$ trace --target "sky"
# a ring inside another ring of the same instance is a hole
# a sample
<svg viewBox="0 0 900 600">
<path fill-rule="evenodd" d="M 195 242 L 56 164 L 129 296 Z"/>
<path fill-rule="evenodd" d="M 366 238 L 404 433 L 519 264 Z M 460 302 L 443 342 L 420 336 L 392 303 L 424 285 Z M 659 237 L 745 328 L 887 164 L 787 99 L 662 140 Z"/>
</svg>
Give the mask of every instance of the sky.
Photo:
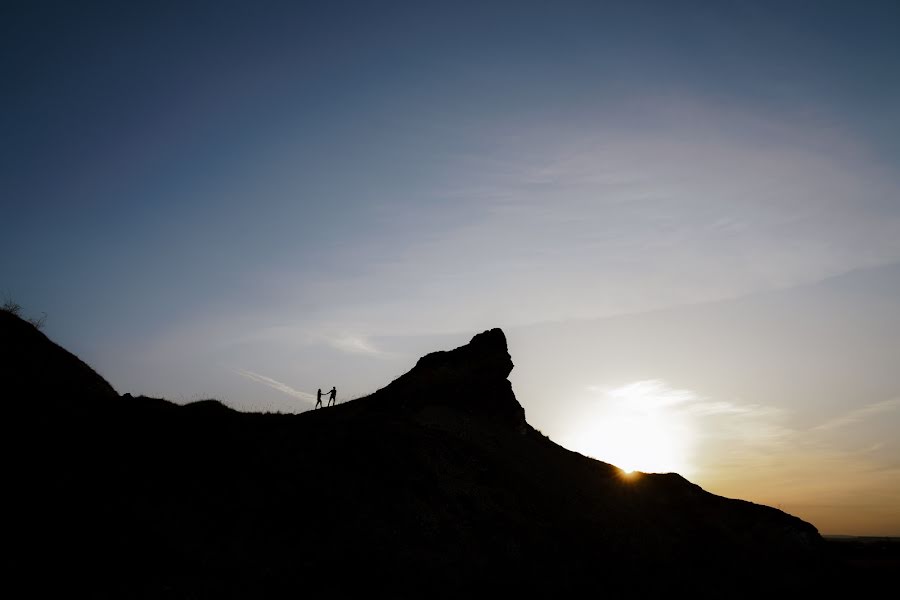
<svg viewBox="0 0 900 600">
<path fill-rule="evenodd" d="M 515 367 L 510 379 L 530 423 L 564 446 L 630 470 L 680 473 L 713 493 L 769 504 L 808 520 L 824 534 L 900 535 L 900 59 L 900 6 L 895 2 L 649 2 L 52 2 L 7 0 L 0 5 L 0 290 L 32 316 L 47 314 L 44 332 L 97 369 L 119 391 L 187 401 L 214 397 L 242 411 L 308 411 L 315 389 L 337 386 L 340 401 L 371 393 L 407 370 L 426 352 L 459 346 L 485 328 L 504 328 Z"/>
</svg>

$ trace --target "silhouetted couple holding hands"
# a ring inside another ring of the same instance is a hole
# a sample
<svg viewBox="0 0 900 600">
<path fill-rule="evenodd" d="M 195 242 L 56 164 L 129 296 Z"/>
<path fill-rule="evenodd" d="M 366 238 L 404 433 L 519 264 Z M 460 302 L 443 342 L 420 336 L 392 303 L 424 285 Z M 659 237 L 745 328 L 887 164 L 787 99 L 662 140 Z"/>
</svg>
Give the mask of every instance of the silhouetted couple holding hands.
<svg viewBox="0 0 900 600">
<path fill-rule="evenodd" d="M 333 386 L 331 390 L 327 393 L 329 397 L 326 406 L 332 405 L 336 403 L 336 387 Z M 322 399 L 323 393 L 320 387 L 317 392 L 317 401 L 315 406 L 315 410 L 316 409 L 322 406 Z"/>
</svg>

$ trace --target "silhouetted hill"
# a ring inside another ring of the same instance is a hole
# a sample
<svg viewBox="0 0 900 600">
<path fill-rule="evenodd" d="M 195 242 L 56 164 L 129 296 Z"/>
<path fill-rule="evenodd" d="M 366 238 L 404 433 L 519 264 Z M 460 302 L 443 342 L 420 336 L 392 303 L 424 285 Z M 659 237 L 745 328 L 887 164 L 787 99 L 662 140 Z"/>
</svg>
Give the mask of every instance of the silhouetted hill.
<svg viewBox="0 0 900 600">
<path fill-rule="evenodd" d="M 0 359 L 3 377 L 3 385 L 11 401 L 24 394 L 24 399 L 39 397 L 57 402 L 74 401 L 81 399 L 113 399 L 119 397 L 111 385 L 78 358 L 51 341 L 32 324 L 9 312 L 0 310 Z"/>
<path fill-rule="evenodd" d="M 712 495 L 675 474 L 625 477 L 618 468 L 564 449 L 529 426 L 507 378 L 513 366 L 501 330 L 486 331 L 461 348 L 427 355 L 409 372 L 367 398 L 297 415 L 243 414 L 211 401 L 181 407 L 156 398 L 111 397 L 111 387 L 88 367 L 28 325 L 2 317 L 3 377 L 17 392 L 9 398 L 30 408 L 23 422 L 30 437 L 22 493 L 26 542 L 19 557 L 44 575 L 32 580 L 34 597 L 61 590 L 78 596 L 195 598 L 370 594 L 378 596 L 459 596 L 490 592 L 556 595 L 688 593 L 696 597 L 728 597 L 809 593 L 824 590 L 832 566 L 814 526 L 776 509 Z"/>
</svg>

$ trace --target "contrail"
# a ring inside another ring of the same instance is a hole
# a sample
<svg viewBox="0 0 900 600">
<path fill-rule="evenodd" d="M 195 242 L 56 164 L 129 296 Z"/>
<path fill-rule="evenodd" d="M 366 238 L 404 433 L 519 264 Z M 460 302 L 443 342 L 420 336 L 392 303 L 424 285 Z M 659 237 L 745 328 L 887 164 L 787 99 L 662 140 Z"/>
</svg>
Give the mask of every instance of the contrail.
<svg viewBox="0 0 900 600">
<path fill-rule="evenodd" d="M 314 402 L 315 396 L 311 394 L 297 390 L 288 385 L 257 373 L 245 370 L 237 370 L 236 373 L 248 379 L 268 386 L 290 396 L 310 402 Z"/>
</svg>

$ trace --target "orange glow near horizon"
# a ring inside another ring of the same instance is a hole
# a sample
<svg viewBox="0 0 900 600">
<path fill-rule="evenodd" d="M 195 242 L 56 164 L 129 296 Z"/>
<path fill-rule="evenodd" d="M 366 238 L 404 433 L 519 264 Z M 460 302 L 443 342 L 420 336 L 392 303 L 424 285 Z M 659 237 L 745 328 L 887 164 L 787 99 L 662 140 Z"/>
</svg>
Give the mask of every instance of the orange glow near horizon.
<svg viewBox="0 0 900 600">
<path fill-rule="evenodd" d="M 629 481 L 633 481 L 639 478 L 641 474 L 640 471 L 620 469 L 618 470 L 620 471 L 619 476 L 624 480 Z"/>
</svg>

